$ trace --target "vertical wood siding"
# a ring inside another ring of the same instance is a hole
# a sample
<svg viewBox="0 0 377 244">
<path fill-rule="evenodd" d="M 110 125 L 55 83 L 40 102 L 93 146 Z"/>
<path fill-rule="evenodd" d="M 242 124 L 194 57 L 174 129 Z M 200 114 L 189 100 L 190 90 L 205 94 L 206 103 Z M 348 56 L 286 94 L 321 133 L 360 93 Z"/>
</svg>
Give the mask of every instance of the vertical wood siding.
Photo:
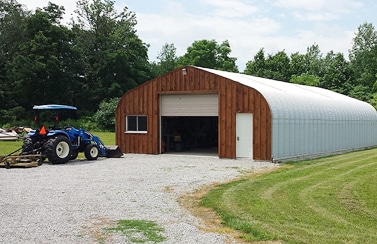
<svg viewBox="0 0 377 244">
<path fill-rule="evenodd" d="M 256 160 L 270 160 L 271 154 L 271 115 L 269 107 L 265 99 L 260 93 L 253 89 L 236 82 L 191 66 L 186 66 L 187 74 L 182 75 L 182 67 L 171 72 L 147 82 L 124 94 L 118 105 L 116 113 L 116 142 L 120 147 L 124 153 L 135 153 L 158 154 L 160 151 L 159 132 L 160 134 L 159 107 L 160 102 L 158 97 L 162 94 L 169 94 L 218 93 L 219 99 L 218 136 L 218 154 L 220 158 L 236 158 L 236 113 L 253 113 L 253 158 Z M 134 133 L 125 133 L 126 127 L 126 115 L 147 115 L 148 125 L 148 132 L 144 134 Z"/>
</svg>

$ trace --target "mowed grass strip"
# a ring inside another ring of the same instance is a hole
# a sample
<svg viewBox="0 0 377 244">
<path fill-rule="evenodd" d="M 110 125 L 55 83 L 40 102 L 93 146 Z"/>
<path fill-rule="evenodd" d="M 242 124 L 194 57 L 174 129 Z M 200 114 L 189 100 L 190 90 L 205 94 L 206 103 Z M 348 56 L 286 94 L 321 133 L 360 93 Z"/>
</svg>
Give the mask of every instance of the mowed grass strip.
<svg viewBox="0 0 377 244">
<path fill-rule="evenodd" d="M 212 208 L 220 215 L 225 226 L 242 231 L 241 237 L 246 241 L 281 241 L 289 243 L 374 243 L 377 239 L 377 149 L 361 151 L 313 160 L 284 164 L 275 171 L 259 175 L 253 175 L 237 181 L 218 186 L 202 199 L 201 205 Z"/>
</svg>

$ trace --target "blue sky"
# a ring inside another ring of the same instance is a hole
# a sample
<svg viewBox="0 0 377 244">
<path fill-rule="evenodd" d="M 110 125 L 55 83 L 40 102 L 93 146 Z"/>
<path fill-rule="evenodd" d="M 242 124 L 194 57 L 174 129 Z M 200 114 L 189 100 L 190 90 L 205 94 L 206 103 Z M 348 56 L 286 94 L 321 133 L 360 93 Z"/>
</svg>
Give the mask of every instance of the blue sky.
<svg viewBox="0 0 377 244">
<path fill-rule="evenodd" d="M 115 0 L 115 5 L 119 12 L 126 6 L 136 14 L 138 23 L 136 27 L 137 33 L 143 42 L 149 44 L 149 60 L 154 61 L 165 43 L 173 43 L 177 50 L 177 55 L 181 56 L 194 41 L 205 39 L 210 40 L 215 39 L 220 45 L 225 39 L 229 41 L 232 51 L 231 56 L 236 57 L 239 70 L 243 71 L 247 61 L 252 60 L 260 48 L 264 48 L 266 54 L 273 54 L 284 49 L 288 55 L 295 52 L 306 53 L 306 49 L 313 44 L 317 44 L 324 55 L 331 50 L 344 53 L 345 57 L 348 58 L 348 51 L 352 46 L 352 41 L 359 26 L 365 22 L 372 23 L 377 29 L 377 1 L 373 0 L 185 0 Z M 66 16 L 67 22 L 75 7 L 76 0 L 49 0 L 55 4 L 62 5 L 66 8 Z M 37 7 L 47 6 L 48 0 L 18 0 L 19 3 L 25 4 L 29 10 L 33 10 Z"/>
</svg>

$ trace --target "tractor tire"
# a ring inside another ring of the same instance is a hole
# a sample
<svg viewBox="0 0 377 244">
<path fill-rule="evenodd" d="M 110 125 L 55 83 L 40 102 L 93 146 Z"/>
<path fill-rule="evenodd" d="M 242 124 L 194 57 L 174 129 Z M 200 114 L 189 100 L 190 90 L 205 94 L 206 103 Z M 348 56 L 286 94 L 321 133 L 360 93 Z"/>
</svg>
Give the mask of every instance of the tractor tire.
<svg viewBox="0 0 377 244">
<path fill-rule="evenodd" d="M 22 149 L 22 154 L 32 154 L 33 152 L 34 147 L 34 143 L 32 139 L 33 138 L 25 138 L 23 142 Z"/>
<path fill-rule="evenodd" d="M 45 152 L 48 159 L 52 164 L 63 164 L 69 161 L 71 157 L 72 153 L 72 147 L 71 143 L 67 137 L 65 136 L 59 136 L 50 139 L 46 142 L 45 147 Z"/>
<path fill-rule="evenodd" d="M 42 153 L 40 149 L 36 149 L 35 147 L 39 148 L 38 147 L 37 143 L 38 144 L 35 139 L 36 138 L 25 138 L 23 142 L 22 149 L 22 155 L 37 154 L 42 154 L 40 162 L 42 165 L 42 163 L 46 158 Z"/>
<path fill-rule="evenodd" d="M 96 160 L 99 156 L 99 149 L 97 145 L 93 144 L 89 144 L 85 147 L 84 151 L 85 157 L 89 160 Z"/>
<path fill-rule="evenodd" d="M 71 157 L 70 155 L 70 160 L 74 160 L 78 157 L 79 151 L 77 149 L 73 149 L 72 152 Z"/>
</svg>

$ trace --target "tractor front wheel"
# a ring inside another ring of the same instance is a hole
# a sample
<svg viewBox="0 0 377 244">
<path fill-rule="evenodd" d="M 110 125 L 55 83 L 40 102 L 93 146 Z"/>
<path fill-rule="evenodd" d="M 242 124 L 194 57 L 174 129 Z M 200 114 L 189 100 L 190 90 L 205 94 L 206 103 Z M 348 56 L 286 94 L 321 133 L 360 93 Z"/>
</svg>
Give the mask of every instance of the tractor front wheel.
<svg viewBox="0 0 377 244">
<path fill-rule="evenodd" d="M 45 145 L 45 149 L 46 155 L 49 160 L 52 164 L 62 164 L 67 162 L 70 160 L 72 153 L 72 147 L 71 143 L 67 137 L 65 136 L 57 136 L 57 137 L 49 139 L 46 143 Z"/>
<path fill-rule="evenodd" d="M 99 149 L 97 145 L 93 144 L 89 144 L 85 147 L 84 151 L 85 157 L 89 160 L 96 160 L 98 158 L 99 154 Z"/>
<path fill-rule="evenodd" d="M 78 149 L 74 149 L 73 151 L 72 149 L 72 153 L 70 157 L 70 160 L 75 160 L 78 156 L 79 152 Z"/>
</svg>

